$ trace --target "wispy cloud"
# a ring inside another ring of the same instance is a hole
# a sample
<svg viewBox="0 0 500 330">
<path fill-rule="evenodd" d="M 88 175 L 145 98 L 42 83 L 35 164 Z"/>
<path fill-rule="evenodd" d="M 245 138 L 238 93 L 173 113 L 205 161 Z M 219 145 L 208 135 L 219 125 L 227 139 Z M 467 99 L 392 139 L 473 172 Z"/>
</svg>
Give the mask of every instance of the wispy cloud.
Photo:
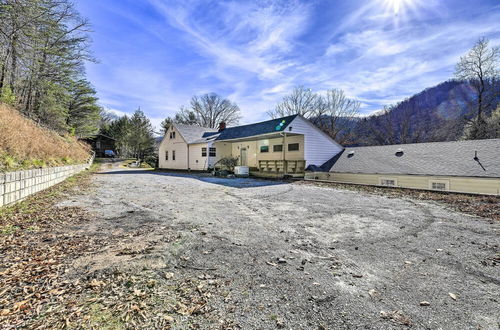
<svg viewBox="0 0 500 330">
<path fill-rule="evenodd" d="M 100 58 L 102 64 L 89 67 L 89 72 L 105 105 L 128 112 L 140 105 L 150 117 L 161 118 L 172 114 L 193 95 L 212 91 L 228 97 L 240 105 L 245 123 L 265 119 L 267 111 L 296 85 L 304 85 L 320 92 L 330 88 L 343 88 L 348 95 L 363 101 L 363 111 L 369 113 L 452 77 L 454 66 L 460 55 L 467 51 L 479 37 L 485 36 L 498 43 L 500 39 L 500 7 L 495 0 L 479 0 L 473 3 L 465 0 L 457 0 L 451 3 L 434 0 L 414 0 L 395 12 L 386 0 L 369 0 L 329 2 L 311 1 L 228 1 L 221 2 L 148 0 L 143 2 L 127 0 L 111 0 L 104 2 L 94 2 L 95 6 L 82 5 L 91 20 L 96 20 L 96 56 Z"/>
</svg>

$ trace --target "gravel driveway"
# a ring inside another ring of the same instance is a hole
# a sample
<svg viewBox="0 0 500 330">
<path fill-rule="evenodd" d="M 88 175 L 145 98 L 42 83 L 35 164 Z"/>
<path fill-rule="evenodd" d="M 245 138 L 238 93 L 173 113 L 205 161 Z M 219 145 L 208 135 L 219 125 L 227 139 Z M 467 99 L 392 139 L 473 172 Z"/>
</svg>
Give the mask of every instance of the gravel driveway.
<svg viewBox="0 0 500 330">
<path fill-rule="evenodd" d="M 411 327 L 418 329 L 497 329 L 500 324 L 500 269 L 498 264 L 500 223 L 455 212 L 437 204 L 309 185 L 249 179 L 223 179 L 210 177 L 113 168 L 95 175 L 96 189 L 91 193 L 73 197 L 63 204 L 84 207 L 95 215 L 95 222 L 82 225 L 74 230 L 100 235 L 119 235 L 139 229 L 141 234 L 131 235 L 126 247 L 137 251 L 148 250 L 147 254 L 124 255 L 105 249 L 96 255 L 84 256 L 74 261 L 75 272 L 95 272 L 105 269 L 173 271 L 178 277 L 201 276 L 220 280 L 224 285 L 210 300 L 211 307 L 223 318 L 244 329 L 386 329 Z M 161 240 L 168 233 L 177 235 L 175 242 Z M 218 324 L 201 322 L 201 328 L 216 328 Z"/>
</svg>

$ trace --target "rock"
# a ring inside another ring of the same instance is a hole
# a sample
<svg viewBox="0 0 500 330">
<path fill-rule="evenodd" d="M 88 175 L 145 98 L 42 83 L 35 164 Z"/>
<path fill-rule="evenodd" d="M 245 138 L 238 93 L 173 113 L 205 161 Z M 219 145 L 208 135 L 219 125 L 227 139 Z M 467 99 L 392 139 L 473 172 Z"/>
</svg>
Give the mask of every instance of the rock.
<svg viewBox="0 0 500 330">
<path fill-rule="evenodd" d="M 167 279 L 172 279 L 174 277 L 174 273 L 170 272 L 166 272 L 168 273 L 165 273 L 164 277 Z"/>
<path fill-rule="evenodd" d="M 440 252 L 444 250 L 442 249 L 436 249 L 436 252 Z"/>
<path fill-rule="evenodd" d="M 283 264 L 288 262 L 283 258 L 277 258 L 278 264 Z"/>
<path fill-rule="evenodd" d="M 410 261 L 404 261 L 405 264 L 409 265 L 414 264 Z"/>
<path fill-rule="evenodd" d="M 429 306 L 430 304 L 430 302 L 426 301 L 421 301 L 420 304 L 420 306 Z"/>
<path fill-rule="evenodd" d="M 361 274 L 353 274 L 351 275 L 355 278 L 361 278 L 364 276 Z"/>
<path fill-rule="evenodd" d="M 453 293 L 449 293 L 449 295 L 453 300 L 457 300 L 457 295 Z"/>
<path fill-rule="evenodd" d="M 174 322 L 174 318 L 168 315 L 165 315 L 164 317 L 165 321 L 169 323 L 173 323 Z"/>
<path fill-rule="evenodd" d="M 380 296 L 380 293 L 376 290 L 374 289 L 372 289 L 368 291 L 368 294 L 373 298 Z"/>
<path fill-rule="evenodd" d="M 283 319 L 281 318 L 277 318 L 276 320 L 276 324 L 278 328 L 283 328 L 285 327 L 285 323 Z"/>
</svg>

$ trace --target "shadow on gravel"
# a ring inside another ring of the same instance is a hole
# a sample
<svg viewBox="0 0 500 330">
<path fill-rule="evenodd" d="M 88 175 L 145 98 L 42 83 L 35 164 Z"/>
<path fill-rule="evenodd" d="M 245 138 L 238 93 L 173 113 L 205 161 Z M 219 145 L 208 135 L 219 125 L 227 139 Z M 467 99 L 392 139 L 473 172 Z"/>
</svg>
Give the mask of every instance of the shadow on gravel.
<svg viewBox="0 0 500 330">
<path fill-rule="evenodd" d="M 267 179 L 245 178 L 230 178 L 214 177 L 204 173 L 184 173 L 162 172 L 150 170 L 141 170 L 135 169 L 133 170 L 125 170 L 102 172 L 96 173 L 99 175 L 113 175 L 118 174 L 122 175 L 124 174 L 141 175 L 145 174 L 175 177 L 186 178 L 190 178 L 202 181 L 203 182 L 221 185 L 234 188 L 249 188 L 271 186 L 287 184 L 291 182 L 275 180 Z"/>
</svg>

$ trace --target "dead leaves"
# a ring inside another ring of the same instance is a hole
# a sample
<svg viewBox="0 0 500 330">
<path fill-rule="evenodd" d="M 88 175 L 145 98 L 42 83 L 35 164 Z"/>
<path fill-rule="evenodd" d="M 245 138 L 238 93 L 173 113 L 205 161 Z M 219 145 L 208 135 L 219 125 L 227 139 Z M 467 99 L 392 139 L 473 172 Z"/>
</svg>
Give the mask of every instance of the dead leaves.
<svg viewBox="0 0 500 330">
<path fill-rule="evenodd" d="M 410 318 L 403 313 L 402 311 L 396 310 L 394 311 L 387 311 L 389 312 L 381 311 L 380 314 L 381 318 L 390 320 L 395 323 L 407 326 L 411 326 L 413 324 Z"/>
</svg>

